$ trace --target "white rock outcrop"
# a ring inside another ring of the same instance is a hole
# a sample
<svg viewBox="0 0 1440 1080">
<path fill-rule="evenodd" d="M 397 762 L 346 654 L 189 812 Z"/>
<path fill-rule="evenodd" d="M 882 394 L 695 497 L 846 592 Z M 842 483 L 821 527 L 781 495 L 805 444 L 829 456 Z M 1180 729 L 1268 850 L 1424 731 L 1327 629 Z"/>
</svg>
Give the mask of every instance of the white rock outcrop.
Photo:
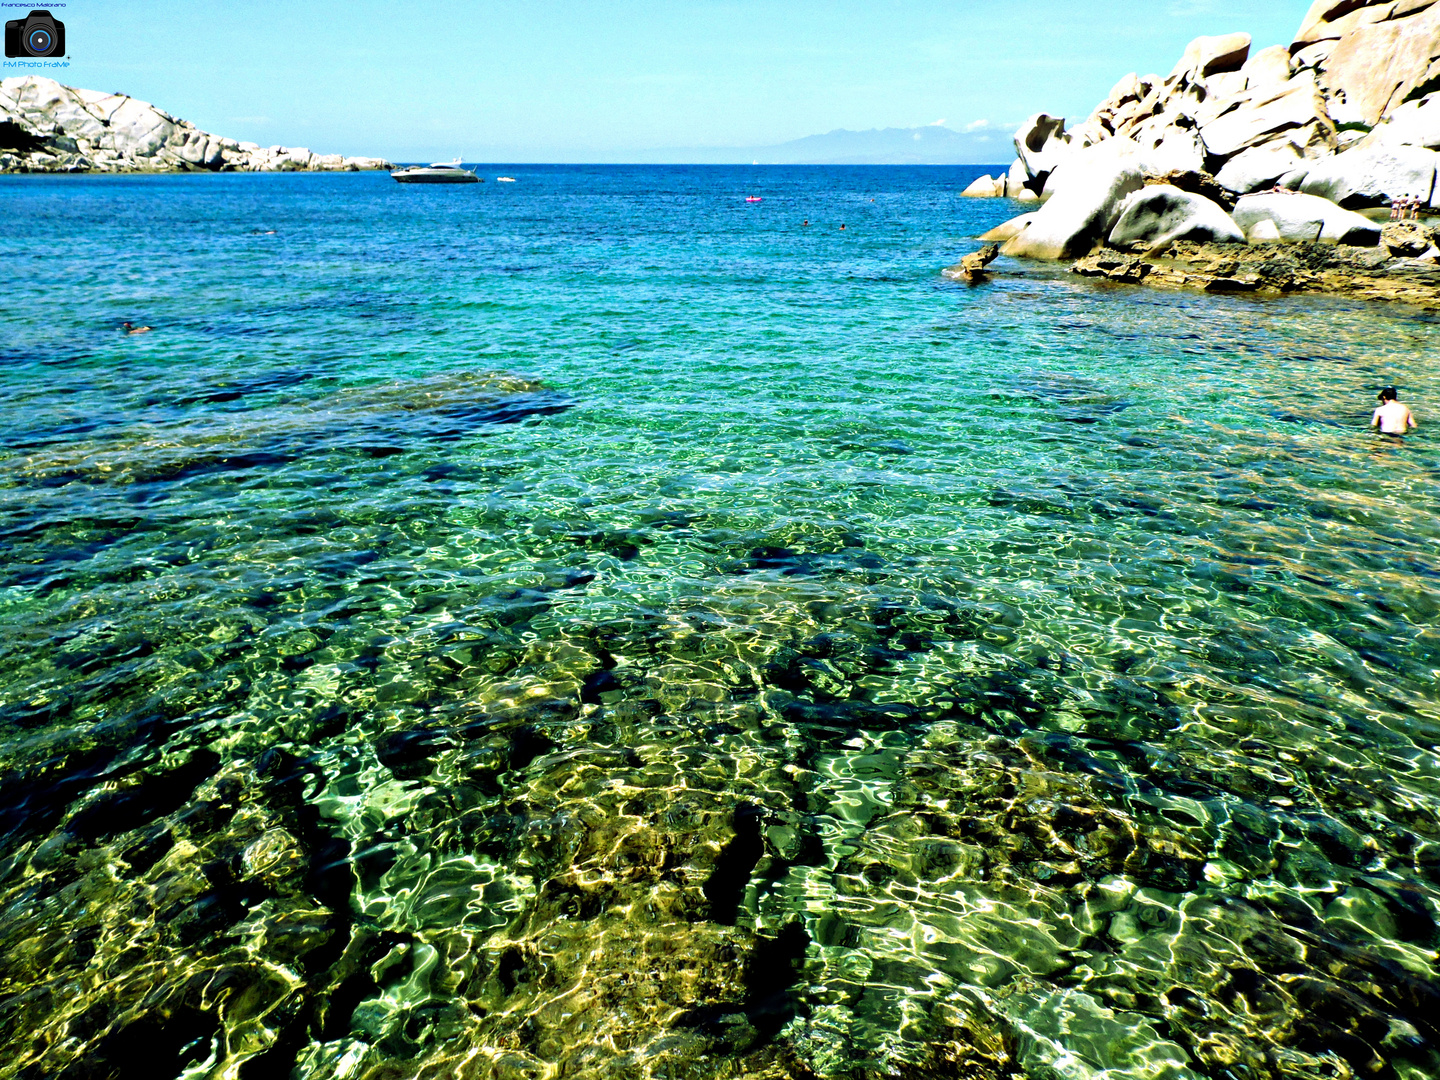
<svg viewBox="0 0 1440 1080">
<path fill-rule="evenodd" d="M 1289 81 L 1294 73 L 1294 65 L 1288 47 L 1277 45 L 1261 50 L 1250 57 L 1240 70 L 1245 79 L 1245 89 L 1253 91 L 1261 91 L 1280 86 Z"/>
<path fill-rule="evenodd" d="M 1071 140 L 1065 133 L 1065 120 L 1040 113 L 1029 118 L 1014 135 L 1014 143 L 1018 158 L 1028 178 L 1043 184 L 1044 179 L 1071 151 Z"/>
<path fill-rule="evenodd" d="M 1283 177 L 1295 170 L 1303 159 L 1292 146 L 1284 145 L 1277 147 L 1252 147 L 1232 157 L 1216 175 L 1217 181 L 1226 189 L 1237 194 L 1245 194 L 1272 186 Z"/>
<path fill-rule="evenodd" d="M 1126 196 L 1143 186 L 1143 173 L 1129 160 L 1120 154 L 1093 157 L 1082 164 L 1073 161 L 1066 166 L 1073 171 L 1061 191 L 1044 204 L 1024 230 L 1005 243 L 1002 254 L 1045 259 L 1076 258 L 1087 254 L 1108 235 L 1118 216 L 1120 206 Z"/>
<path fill-rule="evenodd" d="M 1440 162 L 1440 154 L 1422 147 L 1408 146 L 1371 146 L 1357 148 L 1313 162 L 1298 190 L 1321 197 L 1350 209 L 1385 206 L 1397 199 L 1417 200 L 1424 205 L 1431 205 L 1435 190 L 1437 166 Z"/>
<path fill-rule="evenodd" d="M 1191 42 L 1171 74 L 1171 78 L 1187 76 L 1203 79 L 1216 74 L 1239 71 L 1247 61 L 1252 42 L 1251 35 L 1244 33 L 1231 34 L 1198 38 Z"/>
<path fill-rule="evenodd" d="M 978 237 L 981 241 L 990 242 L 1003 242 L 1011 239 L 1026 229 L 1034 220 L 1038 212 L 1032 212 L 1015 217 L 988 231 Z"/>
<path fill-rule="evenodd" d="M 1022 162 L 1017 159 L 1011 166 L 1006 176 L 1006 194 L 1010 197 L 1020 197 L 1021 193 L 1027 190 L 1025 186 L 1029 178 Z"/>
<path fill-rule="evenodd" d="M 1377 126 L 1358 144 L 1357 148 L 1367 146 L 1413 146 L 1440 151 L 1440 95 L 1432 95 L 1421 99 L 1407 101 L 1392 112 L 1383 123 Z"/>
<path fill-rule="evenodd" d="M 1268 218 L 1258 218 L 1247 232 L 1247 240 L 1251 243 L 1278 242 L 1282 240 L 1280 232 L 1274 221 Z"/>
<path fill-rule="evenodd" d="M 1292 242 L 1310 242 L 1327 241 L 1356 246 L 1375 246 L 1380 242 L 1381 226 L 1358 214 L 1340 207 L 1326 199 L 1310 194 L 1253 194 L 1240 199 L 1232 215 L 1234 221 L 1250 238 L 1256 238 L 1255 230 L 1261 221 L 1271 221 L 1282 240 Z"/>
<path fill-rule="evenodd" d="M 962 197 L 986 198 L 1003 197 L 1006 193 L 1006 179 L 1004 175 L 997 178 L 986 174 L 975 180 L 960 193 Z"/>
<path fill-rule="evenodd" d="M 1351 206 L 1387 205 L 1396 198 L 1416 198 L 1440 209 L 1440 183 L 1429 183 L 1428 159 L 1409 150 L 1440 151 L 1440 0 L 1315 0 L 1291 44 L 1252 50 L 1249 36 L 1242 33 L 1195 39 L 1168 76 L 1126 74 L 1087 119 L 1067 131 L 1065 121 L 1042 112 L 1031 117 L 1015 134 L 1016 158 L 1006 182 L 1011 197 L 1023 188 L 1047 198 L 1062 193 L 1071 163 L 1101 146 L 1130 155 L 1148 177 L 1195 172 L 1216 177 L 1223 188 L 1240 196 L 1275 185 L 1308 190 Z"/>
<path fill-rule="evenodd" d="M 0 80 L 0 172 L 158 172 L 181 171 L 348 171 L 392 168 L 384 159 L 313 154 L 309 149 L 274 146 L 267 149 L 210 134 L 145 102 L 126 96 L 68 87 L 46 77 L 28 76 Z"/>
<path fill-rule="evenodd" d="M 1440 71 L 1440 5 L 1431 0 L 1315 0 L 1291 46 L 1292 56 L 1307 52 L 1316 59 L 1321 84 L 1329 98 L 1343 102 L 1348 110 L 1344 119 L 1373 126 L 1407 100 L 1413 92 L 1431 82 Z"/>
<path fill-rule="evenodd" d="M 1129 195 L 1121 205 L 1118 219 L 1107 237 L 1112 246 L 1120 247 L 1139 243 L 1155 247 L 1174 241 L 1190 241 L 1200 243 L 1246 243 L 1246 236 L 1222 206 L 1203 196 L 1184 191 L 1171 185 L 1150 184 Z"/>
<path fill-rule="evenodd" d="M 1282 141 L 1303 152 L 1312 147 L 1328 148 L 1333 145 L 1334 128 L 1312 72 L 1303 72 L 1283 83 L 1246 91 L 1232 99 L 1228 108 L 1202 127 L 1201 136 L 1209 153 L 1218 157 L 1226 158 L 1254 146 Z"/>
</svg>

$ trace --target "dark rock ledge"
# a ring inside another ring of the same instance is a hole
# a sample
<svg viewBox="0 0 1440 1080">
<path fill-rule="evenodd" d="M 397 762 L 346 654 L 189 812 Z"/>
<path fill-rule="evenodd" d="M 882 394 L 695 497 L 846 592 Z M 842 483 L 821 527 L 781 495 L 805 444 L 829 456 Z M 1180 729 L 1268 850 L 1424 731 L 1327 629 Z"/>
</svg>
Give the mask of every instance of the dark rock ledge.
<svg viewBox="0 0 1440 1080">
<path fill-rule="evenodd" d="M 1440 264 L 1412 257 L 1424 228 L 1417 222 L 1406 222 L 1387 226 L 1380 246 L 1365 248 L 1323 243 L 1254 243 L 1247 245 L 1176 242 L 1143 252 L 1103 250 L 1080 259 L 1070 267 L 1073 273 L 1120 283 L 1200 290 L 1215 293 L 1252 293 L 1271 296 L 1296 293 L 1345 295 L 1357 299 L 1405 303 L 1429 311 L 1440 311 Z"/>
</svg>

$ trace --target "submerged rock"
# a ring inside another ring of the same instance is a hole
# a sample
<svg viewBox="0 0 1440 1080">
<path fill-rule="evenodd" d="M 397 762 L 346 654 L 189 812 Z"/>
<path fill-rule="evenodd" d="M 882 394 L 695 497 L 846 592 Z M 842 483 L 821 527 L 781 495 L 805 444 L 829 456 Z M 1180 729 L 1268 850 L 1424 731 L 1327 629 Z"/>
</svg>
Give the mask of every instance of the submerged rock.
<svg viewBox="0 0 1440 1080">
<path fill-rule="evenodd" d="M 275 467 L 318 451 L 333 451 L 375 458 L 391 456 L 425 443 L 450 442 L 487 427 L 518 423 L 534 416 L 553 415 L 572 407 L 573 400 L 529 380 L 494 373 L 450 372 L 421 378 L 340 390 L 325 400 L 268 409 L 262 424 L 244 411 L 206 410 L 175 423 L 135 424 L 53 449 L 45 439 L 10 438 L 6 447 L 24 454 L 10 459 L 11 475 L 24 482 L 53 487 L 73 482 L 116 484 L 181 481 L 202 475 Z M 190 395 L 197 404 L 209 405 L 214 398 Z"/>
</svg>

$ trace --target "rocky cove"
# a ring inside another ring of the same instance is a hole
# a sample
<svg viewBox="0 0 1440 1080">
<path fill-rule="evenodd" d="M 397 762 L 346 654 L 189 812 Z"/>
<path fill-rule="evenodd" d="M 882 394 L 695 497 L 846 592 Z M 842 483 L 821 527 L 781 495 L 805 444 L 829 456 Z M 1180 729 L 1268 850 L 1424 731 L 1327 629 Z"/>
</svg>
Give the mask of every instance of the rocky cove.
<svg viewBox="0 0 1440 1080">
<path fill-rule="evenodd" d="M 1440 5 L 1430 0 L 1316 0 L 1291 43 L 1255 51 L 1245 32 L 1194 40 L 1169 76 L 1127 74 L 1085 121 L 1067 130 L 1066 120 L 1041 113 L 1028 119 L 1015 134 L 1016 159 L 1006 173 L 977 179 L 963 194 L 1030 203 L 1029 211 L 981 235 L 981 241 L 1002 243 L 1002 255 L 1045 260 L 1075 260 L 1075 272 L 1125 282 L 1263 292 L 1323 291 L 1402 301 L 1430 309 L 1438 306 L 1436 237 L 1421 217 L 1436 209 L 1440 135 Z M 1414 208 L 1417 220 L 1390 222 L 1395 205 Z"/>
<path fill-rule="evenodd" d="M 390 162 L 377 158 L 316 154 L 305 148 L 274 146 L 267 148 L 210 134 L 149 104 L 129 96 L 68 87 L 45 77 L 26 76 L 0 80 L 0 173 L 88 173 L 210 171 L 349 171 L 390 169 Z"/>
</svg>

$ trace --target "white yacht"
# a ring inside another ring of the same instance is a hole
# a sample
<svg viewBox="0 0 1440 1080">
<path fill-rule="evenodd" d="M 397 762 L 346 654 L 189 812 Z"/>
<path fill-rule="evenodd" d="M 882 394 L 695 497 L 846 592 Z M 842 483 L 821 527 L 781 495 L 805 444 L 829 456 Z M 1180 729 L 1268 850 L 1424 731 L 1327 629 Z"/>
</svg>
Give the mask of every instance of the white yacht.
<svg viewBox="0 0 1440 1080">
<path fill-rule="evenodd" d="M 433 163 L 427 166 L 413 166 L 391 172 L 392 178 L 401 183 L 471 183 L 482 182 L 474 172 L 463 169 L 458 158 L 451 163 Z"/>
</svg>

